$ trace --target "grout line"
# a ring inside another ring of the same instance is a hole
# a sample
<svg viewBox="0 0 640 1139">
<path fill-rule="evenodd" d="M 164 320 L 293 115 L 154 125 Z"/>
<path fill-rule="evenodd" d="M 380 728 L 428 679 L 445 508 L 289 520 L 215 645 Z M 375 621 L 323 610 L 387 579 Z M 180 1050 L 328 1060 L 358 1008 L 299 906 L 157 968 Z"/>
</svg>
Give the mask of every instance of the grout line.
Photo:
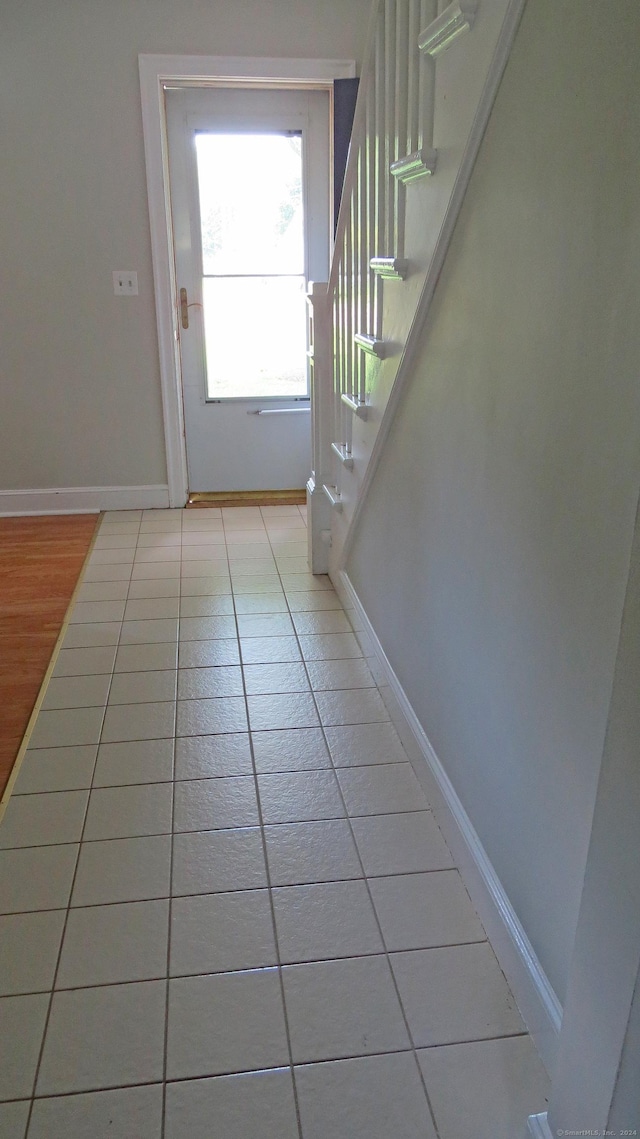
<svg viewBox="0 0 640 1139">
<path fill-rule="evenodd" d="M 296 1083 L 289 1020 L 285 995 L 278 931 L 273 896 L 273 890 L 266 843 L 265 826 L 260 795 L 256 762 L 249 716 L 249 709 L 244 668 L 241 669 L 248 735 L 248 739 L 253 772 L 254 785 L 258 814 L 263 855 L 276 957 L 280 993 L 289 1061 L 289 1069 L 291 1077 L 297 1126 L 299 1139 L 303 1139 L 302 1127 L 297 1087 Z M 235 616 L 238 645 L 240 649 L 240 637 L 237 611 Z"/>
<path fill-rule="evenodd" d="M 82 826 L 77 848 L 77 854 L 68 897 L 62 931 L 53 976 L 48 1005 L 33 1081 L 31 1098 L 25 1135 L 28 1136 L 34 1104 L 34 1099 L 42 1062 L 56 988 L 56 981 L 60 966 L 71 906 L 71 902 L 77 876 L 82 848 L 83 837 L 86 827 L 91 796 L 89 789 L 85 806 Z M 98 760 L 99 742 L 93 763 L 92 784 Z M 106 714 L 106 703 L 101 718 L 100 738 Z M 109 685 L 110 688 L 113 675 L 112 672 Z"/>
<path fill-rule="evenodd" d="M 175 827 L 176 767 L 178 697 L 178 675 L 180 644 L 180 621 L 182 578 L 181 572 L 178 587 L 178 618 L 176 648 L 176 681 L 173 724 L 174 722 L 172 765 L 171 820 L 169 875 L 169 885 L 166 972 L 165 1019 L 163 1051 L 162 1107 L 161 1130 L 161 1139 L 164 1139 L 166 1126 L 166 1101 L 169 1023 L 171 951 L 172 945 L 173 887 Z M 184 519 L 184 512 L 180 511 L 181 530 L 180 551 L 180 570 L 182 570 L 182 523 Z"/>
</svg>

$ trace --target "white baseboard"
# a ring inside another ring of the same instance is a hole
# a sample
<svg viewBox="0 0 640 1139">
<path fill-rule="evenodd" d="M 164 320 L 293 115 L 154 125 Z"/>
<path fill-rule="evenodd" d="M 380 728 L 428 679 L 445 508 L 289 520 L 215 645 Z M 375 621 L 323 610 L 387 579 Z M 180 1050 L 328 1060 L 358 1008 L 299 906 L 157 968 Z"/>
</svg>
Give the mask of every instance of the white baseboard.
<svg viewBox="0 0 640 1139">
<path fill-rule="evenodd" d="M 528 1118 L 528 1128 L 527 1135 L 533 1139 L 554 1139 L 548 1123 L 547 1112 L 542 1114 L 532 1115 Z"/>
<path fill-rule="evenodd" d="M 510 986 L 524 1020 L 549 1074 L 553 1072 L 562 1014 L 562 1008 L 476 832 L 444 768 L 428 739 L 390 663 L 356 592 L 347 574 L 341 570 L 335 577 L 334 583 L 371 667 L 390 715 L 426 794 Z"/>
<path fill-rule="evenodd" d="M 56 488 L 13 490 L 0 490 L 0 516 L 23 515 L 46 515 L 84 513 L 97 513 L 104 510 L 152 508 L 165 508 L 170 505 L 167 484 L 156 485 Z"/>
</svg>

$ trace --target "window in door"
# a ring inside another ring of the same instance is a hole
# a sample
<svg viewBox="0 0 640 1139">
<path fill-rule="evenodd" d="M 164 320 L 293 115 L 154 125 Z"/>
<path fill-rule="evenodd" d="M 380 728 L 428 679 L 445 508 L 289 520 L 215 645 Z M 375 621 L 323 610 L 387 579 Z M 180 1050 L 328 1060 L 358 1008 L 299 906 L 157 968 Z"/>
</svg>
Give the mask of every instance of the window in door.
<svg viewBox="0 0 640 1139">
<path fill-rule="evenodd" d="M 206 398 L 210 401 L 255 398 L 307 398 L 308 392 L 305 280 L 306 265 L 304 215 L 302 133 L 297 130 L 277 133 L 239 133 L 198 131 L 195 137 L 202 254 L 202 288 L 206 369 Z"/>
</svg>

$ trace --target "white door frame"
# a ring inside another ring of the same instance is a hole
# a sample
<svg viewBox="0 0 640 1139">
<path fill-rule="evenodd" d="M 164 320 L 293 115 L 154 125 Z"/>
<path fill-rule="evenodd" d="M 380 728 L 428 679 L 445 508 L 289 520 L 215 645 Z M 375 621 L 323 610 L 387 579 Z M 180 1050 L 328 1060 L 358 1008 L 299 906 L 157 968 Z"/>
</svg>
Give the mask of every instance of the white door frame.
<svg viewBox="0 0 640 1139">
<path fill-rule="evenodd" d="M 186 86 L 265 84 L 272 87 L 302 87 L 331 88 L 333 79 L 356 77 L 355 60 L 290 59 L 140 54 L 139 59 L 140 83 L 154 282 L 169 497 L 170 507 L 182 507 L 187 500 L 188 488 L 177 317 L 178 311 L 169 192 L 168 155 L 164 92 L 165 85 Z"/>
</svg>

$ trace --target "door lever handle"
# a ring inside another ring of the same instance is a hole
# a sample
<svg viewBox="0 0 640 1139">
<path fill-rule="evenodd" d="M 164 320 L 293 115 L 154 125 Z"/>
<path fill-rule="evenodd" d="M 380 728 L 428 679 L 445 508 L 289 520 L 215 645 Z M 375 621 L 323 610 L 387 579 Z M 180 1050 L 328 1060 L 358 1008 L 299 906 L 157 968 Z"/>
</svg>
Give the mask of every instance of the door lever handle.
<svg viewBox="0 0 640 1139">
<path fill-rule="evenodd" d="M 189 316 L 188 309 L 191 307 L 204 307 L 198 302 L 188 302 L 187 292 L 186 288 L 182 287 L 179 293 L 180 302 L 181 324 L 183 329 L 189 329 Z"/>
</svg>

